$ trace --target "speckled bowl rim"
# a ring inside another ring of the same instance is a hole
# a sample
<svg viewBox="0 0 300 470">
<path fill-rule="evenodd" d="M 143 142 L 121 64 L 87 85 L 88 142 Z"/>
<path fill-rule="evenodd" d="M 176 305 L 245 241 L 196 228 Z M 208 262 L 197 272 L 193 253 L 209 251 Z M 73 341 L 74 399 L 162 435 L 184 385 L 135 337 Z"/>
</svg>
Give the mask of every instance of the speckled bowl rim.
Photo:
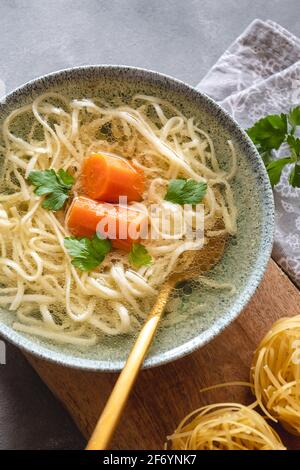
<svg viewBox="0 0 300 470">
<path fill-rule="evenodd" d="M 261 158 L 252 142 L 244 131 L 235 120 L 212 99 L 208 96 L 189 85 L 168 75 L 146 69 L 124 65 L 108 65 L 87 65 L 59 70 L 36 78 L 16 88 L 1 99 L 0 112 L 4 111 L 9 102 L 28 94 L 32 91 L 38 89 L 42 92 L 45 85 L 57 84 L 56 79 L 61 80 L 75 74 L 78 79 L 83 78 L 86 73 L 101 77 L 101 73 L 110 74 L 117 78 L 121 74 L 125 74 L 127 78 L 145 79 L 159 86 L 167 83 L 183 96 L 193 99 L 194 104 L 202 105 L 204 101 L 207 108 L 242 145 L 244 153 L 248 158 L 263 195 L 261 206 L 262 206 L 261 231 L 260 244 L 257 258 L 248 277 L 247 284 L 228 311 L 215 321 L 212 326 L 192 339 L 179 346 L 146 359 L 143 366 L 145 368 L 162 365 L 187 355 L 206 344 L 223 331 L 240 313 L 247 304 L 254 293 L 262 278 L 271 254 L 274 230 L 274 199 L 268 176 Z M 71 356 L 49 349 L 34 342 L 34 339 L 26 338 L 8 326 L 0 322 L 0 334 L 6 339 L 21 349 L 38 357 L 64 366 L 86 370 L 114 372 L 121 370 L 124 365 L 124 361 L 95 360 Z"/>
</svg>

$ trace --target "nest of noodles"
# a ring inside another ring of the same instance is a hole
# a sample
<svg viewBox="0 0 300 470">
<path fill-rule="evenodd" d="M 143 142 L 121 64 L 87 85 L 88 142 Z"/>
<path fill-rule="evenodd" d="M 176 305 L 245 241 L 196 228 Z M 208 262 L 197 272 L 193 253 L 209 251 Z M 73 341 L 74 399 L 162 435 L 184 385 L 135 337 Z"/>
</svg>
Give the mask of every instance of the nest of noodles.
<svg viewBox="0 0 300 470">
<path fill-rule="evenodd" d="M 300 315 L 290 318 L 283 318 L 275 322 L 270 330 L 263 339 L 255 352 L 250 375 L 250 379 L 253 384 L 256 397 L 260 406 L 267 416 L 276 421 L 278 420 L 288 431 L 296 435 L 300 435 Z"/>
<path fill-rule="evenodd" d="M 269 425 L 262 416 L 253 409 L 256 404 L 245 406 L 241 404 L 233 403 L 222 403 L 205 406 L 186 416 L 172 435 L 167 437 L 172 450 L 286 450 L 278 435 Z"/>
</svg>

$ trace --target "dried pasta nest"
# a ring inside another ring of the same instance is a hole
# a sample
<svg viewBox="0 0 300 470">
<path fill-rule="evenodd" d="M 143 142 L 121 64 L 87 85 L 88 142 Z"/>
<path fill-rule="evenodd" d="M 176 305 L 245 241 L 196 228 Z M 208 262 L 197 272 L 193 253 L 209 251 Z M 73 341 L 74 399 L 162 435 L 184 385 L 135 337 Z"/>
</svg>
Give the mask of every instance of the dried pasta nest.
<svg viewBox="0 0 300 470">
<path fill-rule="evenodd" d="M 255 353 L 251 370 L 250 377 L 258 403 L 267 416 L 274 420 L 278 421 L 290 432 L 300 436 L 300 315 L 290 318 L 283 318 L 274 323 L 271 329 L 262 340 Z"/>
<path fill-rule="evenodd" d="M 169 446 L 174 450 L 285 450 L 284 446 L 276 432 L 271 427 L 262 416 L 253 409 L 255 405 L 245 406 L 241 404 L 233 403 L 221 403 L 206 406 L 194 411 L 183 419 L 174 433 L 167 438 Z"/>
</svg>

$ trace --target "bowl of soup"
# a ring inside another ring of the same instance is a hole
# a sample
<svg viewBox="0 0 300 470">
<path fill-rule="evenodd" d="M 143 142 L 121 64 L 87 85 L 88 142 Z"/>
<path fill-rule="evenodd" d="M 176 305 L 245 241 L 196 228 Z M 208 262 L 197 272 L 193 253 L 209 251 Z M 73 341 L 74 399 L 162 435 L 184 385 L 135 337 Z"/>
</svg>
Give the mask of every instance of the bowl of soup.
<svg viewBox="0 0 300 470">
<path fill-rule="evenodd" d="M 274 223 L 273 196 L 266 171 L 259 155 L 246 134 L 232 118 L 211 99 L 183 82 L 156 72 L 126 66 L 86 66 L 59 71 L 36 79 L 7 94 L 0 106 L 1 134 L 0 256 L 0 335 L 30 353 L 66 366 L 103 371 L 118 370 L 123 366 L 133 341 L 149 312 L 162 285 L 174 271 L 187 268 L 211 239 L 226 238 L 223 256 L 211 270 L 177 286 L 169 299 L 160 328 L 145 362 L 146 367 L 162 364 L 187 354 L 211 340 L 239 314 L 259 284 L 271 252 Z"/>
</svg>

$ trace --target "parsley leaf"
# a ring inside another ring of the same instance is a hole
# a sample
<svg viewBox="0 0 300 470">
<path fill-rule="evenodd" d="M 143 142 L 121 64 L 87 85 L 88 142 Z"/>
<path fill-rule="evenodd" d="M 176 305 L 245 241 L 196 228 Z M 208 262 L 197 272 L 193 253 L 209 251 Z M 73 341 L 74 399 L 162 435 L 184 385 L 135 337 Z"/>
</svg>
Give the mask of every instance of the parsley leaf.
<svg viewBox="0 0 300 470">
<path fill-rule="evenodd" d="M 64 244 L 69 254 L 72 258 L 72 264 L 78 268 L 83 271 L 90 271 L 100 265 L 103 261 L 107 253 L 111 252 L 111 241 L 107 239 L 100 239 L 96 233 L 92 239 L 85 237 L 78 238 L 74 237 L 64 237 Z"/>
<path fill-rule="evenodd" d="M 294 133 L 296 126 L 299 126 L 300 124 L 300 105 L 290 110 L 290 111 L 288 115 L 288 120 L 292 128 L 292 133 Z"/>
<path fill-rule="evenodd" d="M 263 118 L 258 121 L 250 128 L 246 131 L 254 143 L 258 148 L 259 151 L 265 151 L 274 149 L 278 149 L 285 139 L 287 131 L 287 117 L 284 113 L 279 115 L 270 115 Z"/>
<path fill-rule="evenodd" d="M 296 162 L 289 176 L 289 183 L 294 187 L 300 187 L 300 163 L 299 165 L 300 159 L 300 139 L 295 137 L 293 136 L 295 135 L 290 135 L 287 137 L 287 141 L 291 149 L 291 158 L 292 162 Z M 299 108 L 298 106 L 299 110 L 300 112 L 300 106 Z M 300 120 L 300 115 L 299 118 Z"/>
<path fill-rule="evenodd" d="M 271 161 L 266 167 L 270 180 L 272 187 L 273 187 L 279 182 L 281 177 L 282 171 L 285 165 L 293 162 L 293 159 L 290 157 L 280 159 Z"/>
<path fill-rule="evenodd" d="M 256 146 L 258 151 L 259 151 L 261 158 L 262 156 L 263 162 L 264 162 L 266 166 L 272 161 L 272 151 L 270 150 L 263 151 L 258 147 L 260 146 Z"/>
<path fill-rule="evenodd" d="M 265 164 L 273 188 L 280 180 L 282 172 L 285 165 L 295 163 L 289 175 L 289 183 L 294 187 L 300 187 L 300 138 L 294 136 L 297 126 L 300 126 L 300 104 L 294 108 L 290 110 L 288 114 L 269 115 L 256 122 L 252 127 L 247 130 L 248 135 L 256 146 Z M 289 156 L 272 161 L 272 150 L 278 150 L 283 143 L 287 143 L 290 149 L 291 154 Z"/>
<path fill-rule="evenodd" d="M 289 176 L 289 181 L 292 186 L 300 188 L 300 164 L 298 164 L 296 163 L 293 168 Z"/>
<path fill-rule="evenodd" d="M 42 207 L 48 210 L 56 211 L 62 208 L 65 202 L 68 198 L 68 194 L 64 192 L 59 190 L 51 193 L 46 197 L 42 203 Z"/>
<path fill-rule="evenodd" d="M 36 186 L 35 193 L 39 196 L 46 196 L 42 204 L 45 209 L 56 211 L 62 208 L 69 196 L 69 192 L 71 189 L 75 179 L 68 173 L 62 169 L 60 169 L 57 174 L 54 169 L 48 169 L 43 171 L 32 171 L 29 173 L 28 180 L 32 185 Z"/>
<path fill-rule="evenodd" d="M 60 169 L 57 176 L 62 185 L 66 185 L 70 190 L 71 188 L 74 183 L 74 178 L 69 173 L 62 169 Z"/>
<path fill-rule="evenodd" d="M 141 266 L 148 265 L 151 263 L 152 259 L 144 245 L 137 243 L 133 243 L 132 246 L 131 250 L 129 254 L 129 260 L 132 265 L 137 268 L 140 268 Z"/>
<path fill-rule="evenodd" d="M 287 139 L 287 143 L 288 143 L 291 149 L 293 157 L 294 157 L 294 161 L 297 161 L 297 158 L 300 157 L 300 139 L 298 138 L 296 138 L 292 135 L 288 135 Z"/>
<path fill-rule="evenodd" d="M 196 204 L 202 201 L 207 189 L 207 184 L 203 182 L 198 182 L 194 180 L 190 179 L 189 180 L 183 179 L 174 179 L 169 182 L 168 189 L 164 199 L 171 202 L 181 204 Z"/>
</svg>

